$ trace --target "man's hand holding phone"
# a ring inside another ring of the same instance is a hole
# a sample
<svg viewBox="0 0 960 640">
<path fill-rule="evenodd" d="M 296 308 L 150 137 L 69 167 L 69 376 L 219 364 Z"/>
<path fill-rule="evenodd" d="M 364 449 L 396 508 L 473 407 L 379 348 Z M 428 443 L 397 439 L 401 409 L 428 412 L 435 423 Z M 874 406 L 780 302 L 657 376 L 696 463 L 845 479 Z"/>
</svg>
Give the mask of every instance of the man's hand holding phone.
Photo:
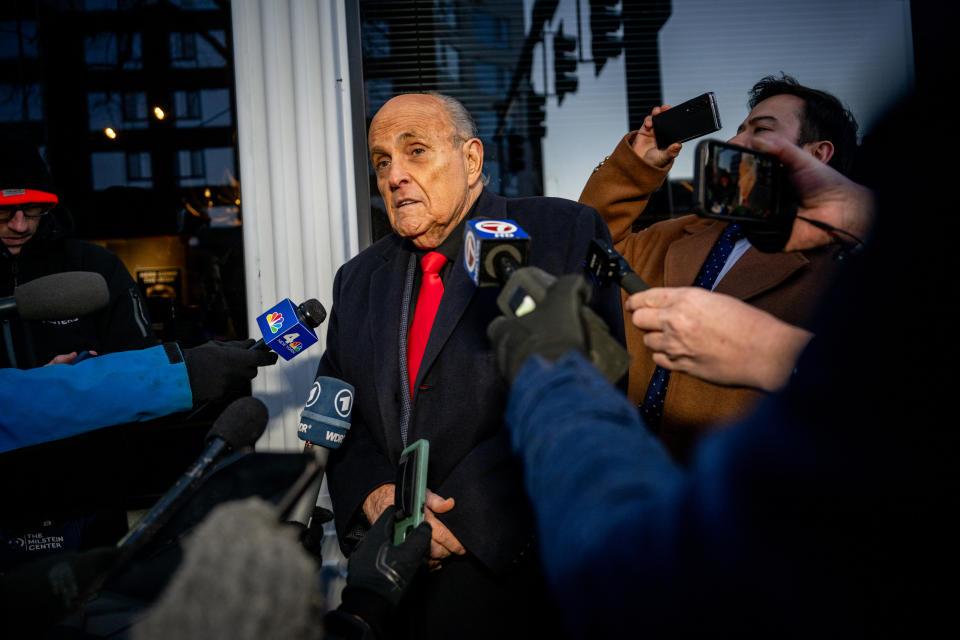
<svg viewBox="0 0 960 640">
<path fill-rule="evenodd" d="M 658 107 L 654 107 L 650 115 L 646 117 L 631 145 L 635 153 L 646 162 L 658 168 L 669 168 L 682 149 L 682 143 L 674 143 L 663 149 L 658 148 L 653 125 L 653 117 L 670 109 L 669 105 L 662 105 Z"/>
<path fill-rule="evenodd" d="M 452 498 L 442 498 L 428 489 L 427 492 L 424 513 L 424 521 L 431 525 L 432 535 L 430 546 L 429 563 L 431 567 L 439 566 L 442 560 L 452 555 L 464 555 L 467 551 L 454 534 L 437 518 L 435 514 L 442 514 L 448 512 L 454 508 L 456 501 Z"/>
<path fill-rule="evenodd" d="M 754 142 L 755 149 L 775 155 L 786 168 L 799 202 L 797 216 L 784 251 L 805 250 L 828 244 L 837 240 L 835 233 L 824 230 L 812 224 L 808 220 L 824 223 L 858 238 L 865 238 L 872 225 L 875 209 L 873 195 L 869 189 L 856 183 L 787 140 L 776 136 L 769 136 L 762 139 L 758 137 Z"/>
</svg>

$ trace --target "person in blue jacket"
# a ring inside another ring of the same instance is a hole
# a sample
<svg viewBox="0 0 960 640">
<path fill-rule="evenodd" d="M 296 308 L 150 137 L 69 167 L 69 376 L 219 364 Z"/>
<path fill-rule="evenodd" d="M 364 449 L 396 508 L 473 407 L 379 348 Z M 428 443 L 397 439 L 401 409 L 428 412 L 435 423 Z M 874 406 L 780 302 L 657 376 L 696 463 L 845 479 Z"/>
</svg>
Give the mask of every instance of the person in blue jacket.
<svg viewBox="0 0 960 640">
<path fill-rule="evenodd" d="M 942 130 L 925 121 L 934 103 L 915 101 L 876 134 L 867 160 L 880 214 L 866 250 L 856 256 L 825 301 L 816 339 L 805 349 L 785 390 L 762 405 L 750 418 L 701 439 L 688 469 L 676 466 L 624 396 L 610 386 L 581 353 L 588 353 L 583 338 L 571 339 L 577 286 L 560 281 L 533 313 L 490 325 L 500 364 L 513 382 L 506 417 L 513 447 L 523 460 L 525 488 L 534 507 L 545 572 L 571 632 L 578 637 L 925 637 L 952 624 L 956 527 L 952 525 L 957 505 L 956 428 L 950 419 L 956 322 L 953 279 L 958 270 L 956 215 L 928 214 L 923 223 L 890 217 L 892 211 L 931 212 L 921 193 L 902 188 L 920 174 L 920 165 L 890 161 L 906 121 L 926 132 Z M 790 146 L 775 140 L 765 146 L 789 167 L 803 207 L 848 212 L 859 198 L 829 171 L 796 165 Z M 923 164 L 930 184 L 939 184 L 951 163 Z"/>
<path fill-rule="evenodd" d="M 112 425 L 147 420 L 185 410 L 232 393 L 242 392 L 246 382 L 256 376 L 258 367 L 274 364 L 278 357 L 273 351 L 247 350 L 254 340 L 227 343 L 212 341 L 182 352 L 176 344 L 170 343 L 142 350 L 119 352 L 91 358 L 72 364 L 58 364 L 26 370 L 6 367 L 0 370 L 0 453 L 65 438 Z"/>
</svg>

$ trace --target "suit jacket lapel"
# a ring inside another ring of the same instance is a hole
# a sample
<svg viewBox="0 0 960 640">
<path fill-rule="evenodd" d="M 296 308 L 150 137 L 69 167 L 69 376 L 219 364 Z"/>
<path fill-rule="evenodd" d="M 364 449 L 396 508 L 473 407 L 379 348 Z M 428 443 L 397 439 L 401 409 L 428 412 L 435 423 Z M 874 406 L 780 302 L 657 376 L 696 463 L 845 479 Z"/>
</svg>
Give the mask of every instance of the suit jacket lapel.
<svg viewBox="0 0 960 640">
<path fill-rule="evenodd" d="M 777 286 L 810 262 L 801 252 L 765 254 L 754 247 L 750 247 L 746 253 L 739 259 L 716 287 L 715 291 L 746 300 Z M 695 219 L 683 228 L 688 235 L 672 243 L 665 254 L 664 286 L 692 286 L 702 266 L 726 225 L 719 221 L 706 219 Z"/>
<path fill-rule="evenodd" d="M 716 287 L 715 291 L 733 296 L 743 300 L 747 300 L 779 285 L 796 272 L 809 264 L 809 260 L 800 252 L 780 253 L 764 253 L 751 246 L 732 267 Z"/>
<path fill-rule="evenodd" d="M 702 266 L 706 260 L 712 248 L 722 233 L 725 225 L 719 221 L 700 218 L 695 218 L 682 229 L 687 235 L 671 243 L 666 252 L 664 262 L 664 286 L 673 287 L 692 286 Z"/>
<path fill-rule="evenodd" d="M 371 275 L 371 284 L 367 309 L 378 309 L 377 318 L 368 318 L 367 325 L 373 350 L 373 373 L 376 397 L 388 441 L 394 438 L 400 442 L 400 423 L 399 404 L 395 399 L 400 392 L 399 374 L 406 375 L 406 365 L 400 368 L 398 349 L 398 342 L 404 277 L 409 253 L 403 250 L 399 240 L 391 243 L 381 255 L 384 261 Z"/>
<path fill-rule="evenodd" d="M 476 292 L 476 287 L 463 265 L 463 256 L 464 248 L 462 243 L 445 286 L 444 291 L 417 376 L 417 387 L 451 336 L 466 309 Z M 483 218 L 496 219 L 506 218 L 506 199 L 484 189 L 477 202 L 476 210 L 471 219 Z"/>
</svg>

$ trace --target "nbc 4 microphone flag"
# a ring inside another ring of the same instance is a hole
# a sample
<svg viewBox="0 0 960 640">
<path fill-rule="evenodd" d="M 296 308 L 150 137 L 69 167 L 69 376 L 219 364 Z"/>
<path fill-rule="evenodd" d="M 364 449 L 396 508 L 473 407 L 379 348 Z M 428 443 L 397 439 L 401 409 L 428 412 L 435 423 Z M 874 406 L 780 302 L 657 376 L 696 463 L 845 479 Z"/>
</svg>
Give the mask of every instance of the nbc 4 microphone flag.
<svg viewBox="0 0 960 640">
<path fill-rule="evenodd" d="M 290 360 L 304 350 L 318 341 L 317 335 L 298 314 L 296 305 L 290 299 L 284 299 L 256 319 L 263 337 L 264 343 L 286 360 Z"/>
</svg>

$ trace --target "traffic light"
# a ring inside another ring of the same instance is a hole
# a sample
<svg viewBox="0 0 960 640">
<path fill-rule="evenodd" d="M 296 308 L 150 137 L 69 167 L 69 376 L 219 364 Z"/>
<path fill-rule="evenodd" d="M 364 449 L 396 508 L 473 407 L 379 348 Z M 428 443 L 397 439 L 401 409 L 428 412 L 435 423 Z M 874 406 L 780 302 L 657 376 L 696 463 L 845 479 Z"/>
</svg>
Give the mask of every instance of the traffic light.
<svg viewBox="0 0 960 640">
<path fill-rule="evenodd" d="M 527 138 L 542 138 L 546 136 L 545 117 L 546 119 L 545 108 L 546 97 L 531 92 L 526 95 L 527 115 Z M 574 78 L 574 87 L 576 83 L 576 78 Z"/>
<path fill-rule="evenodd" d="M 576 38 L 563 35 L 563 24 L 561 20 L 558 30 L 553 39 L 554 56 L 553 60 L 555 79 L 555 88 L 558 104 L 562 103 L 565 94 L 577 92 L 578 80 L 576 73 L 578 60 L 575 52 L 577 44 Z"/>
<path fill-rule="evenodd" d="M 616 9 L 619 2 L 615 0 L 590 0 L 590 22 L 592 49 L 592 54 L 595 66 L 595 77 L 599 75 L 607 59 L 619 56 L 623 49 L 623 39 L 615 34 L 620 30 L 622 22 L 622 13 Z"/>
</svg>

